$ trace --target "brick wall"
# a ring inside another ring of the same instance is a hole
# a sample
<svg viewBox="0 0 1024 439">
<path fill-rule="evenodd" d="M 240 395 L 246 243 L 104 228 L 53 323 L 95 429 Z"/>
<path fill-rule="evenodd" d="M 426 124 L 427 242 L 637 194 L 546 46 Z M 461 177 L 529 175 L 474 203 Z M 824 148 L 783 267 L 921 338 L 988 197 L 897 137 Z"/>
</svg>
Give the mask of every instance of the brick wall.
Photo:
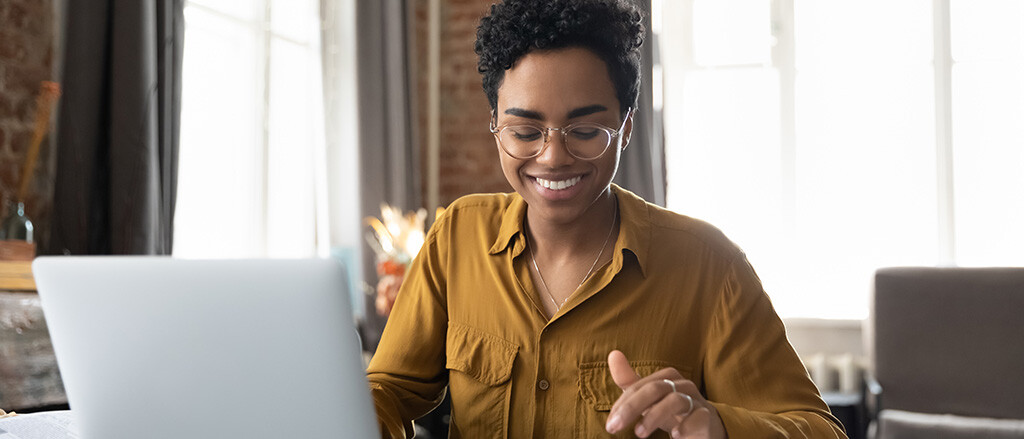
<svg viewBox="0 0 1024 439">
<path fill-rule="evenodd" d="M 54 80 L 55 28 L 54 0 L 0 0 L 0 193 L 5 201 L 16 196 L 22 173 L 21 167 L 32 138 L 37 96 L 41 80 Z M 36 243 L 44 242 L 48 235 L 53 190 L 54 166 L 51 136 L 47 136 L 43 142 L 33 182 L 30 186 L 26 202 L 27 216 L 34 222 Z M 0 217 L 6 214 L 6 203 L 0 209 Z M 52 123 L 50 133 L 54 133 Z"/>
<path fill-rule="evenodd" d="M 477 70 L 477 59 L 473 48 L 479 19 L 488 12 L 493 0 L 441 0 L 441 110 L 440 121 L 441 129 L 439 198 L 444 206 L 462 195 L 481 192 L 508 192 L 512 190 L 501 172 L 493 137 L 488 130 L 490 109 L 481 86 L 481 77 Z M 415 0 L 416 61 L 418 92 L 417 100 L 420 110 L 419 131 L 421 139 L 423 163 L 423 174 L 426 178 L 426 152 L 427 58 L 427 0 Z M 423 182 L 423 200 L 427 199 L 425 192 L 427 185 Z"/>
</svg>

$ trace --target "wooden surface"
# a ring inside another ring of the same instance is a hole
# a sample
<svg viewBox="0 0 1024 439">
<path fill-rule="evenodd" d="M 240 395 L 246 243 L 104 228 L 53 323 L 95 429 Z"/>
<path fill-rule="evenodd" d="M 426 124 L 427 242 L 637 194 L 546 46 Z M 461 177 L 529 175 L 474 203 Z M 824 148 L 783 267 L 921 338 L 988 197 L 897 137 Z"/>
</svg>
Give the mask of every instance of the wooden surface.
<svg viewBox="0 0 1024 439">
<path fill-rule="evenodd" d="M 0 240 L 0 261 L 11 261 L 30 262 L 36 257 L 36 244 L 20 240 Z"/>
<path fill-rule="evenodd" d="M 31 269 L 31 261 L 14 261 L 0 260 L 0 290 L 7 291 L 15 291 L 32 292 L 36 291 L 36 286 Z"/>
</svg>

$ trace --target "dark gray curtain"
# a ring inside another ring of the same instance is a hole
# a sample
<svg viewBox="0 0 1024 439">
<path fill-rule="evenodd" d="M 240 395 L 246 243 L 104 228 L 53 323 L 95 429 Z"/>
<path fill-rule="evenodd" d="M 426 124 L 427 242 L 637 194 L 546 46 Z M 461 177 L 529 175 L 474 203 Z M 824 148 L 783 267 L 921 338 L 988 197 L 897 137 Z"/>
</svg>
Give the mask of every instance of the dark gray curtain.
<svg viewBox="0 0 1024 439">
<path fill-rule="evenodd" d="M 380 216 L 380 203 L 384 202 L 409 210 L 422 207 L 420 191 L 421 186 L 413 119 L 415 89 L 413 89 L 409 55 L 411 6 L 406 0 L 380 0 L 371 2 L 357 2 L 357 47 L 360 64 L 358 69 L 359 91 L 360 161 L 362 173 L 362 209 L 367 215 Z"/>
<path fill-rule="evenodd" d="M 634 128 L 630 144 L 622 155 L 618 172 L 614 181 L 621 186 L 641 196 L 649 202 L 664 206 L 666 185 L 664 157 L 664 138 L 661 111 L 656 112 L 653 103 L 653 65 L 657 62 L 658 44 L 651 30 L 651 0 L 635 0 L 636 4 L 644 11 L 646 35 L 645 42 L 641 49 L 642 61 L 642 84 L 638 101 L 638 106 L 634 119 Z"/>
<path fill-rule="evenodd" d="M 415 89 L 412 85 L 411 64 L 411 29 L 413 6 L 408 0 L 357 1 L 357 54 L 360 61 L 358 68 L 358 100 L 360 136 L 360 206 L 362 216 L 380 216 L 380 204 L 384 202 L 407 211 L 423 207 L 420 190 L 421 180 L 415 118 Z M 370 329 L 364 337 L 378 334 L 384 323 L 377 315 L 372 300 L 368 300 L 366 314 Z M 375 259 L 373 253 L 367 249 L 363 254 L 364 278 L 370 285 L 376 285 Z M 367 348 L 375 348 L 377 339 L 364 339 Z"/>
<path fill-rule="evenodd" d="M 181 60 L 183 41 L 183 0 L 69 0 L 66 4 L 63 87 L 57 142 L 57 161 L 51 241 L 47 254 L 169 254 L 171 250 L 175 200 L 180 118 Z"/>
</svg>

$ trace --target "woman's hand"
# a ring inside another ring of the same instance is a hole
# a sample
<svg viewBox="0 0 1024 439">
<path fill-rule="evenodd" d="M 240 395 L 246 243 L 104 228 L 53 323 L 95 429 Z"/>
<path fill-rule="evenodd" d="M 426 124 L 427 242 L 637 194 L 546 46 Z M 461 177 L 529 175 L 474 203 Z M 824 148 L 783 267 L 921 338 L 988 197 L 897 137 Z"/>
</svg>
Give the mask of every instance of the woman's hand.
<svg viewBox="0 0 1024 439">
<path fill-rule="evenodd" d="M 646 377 L 641 377 L 632 369 L 622 351 L 614 350 L 609 354 L 608 361 L 613 381 L 624 391 L 609 411 L 609 418 L 606 428 L 609 433 L 616 433 L 635 422 L 634 432 L 638 437 L 645 438 L 658 429 L 670 432 L 673 438 L 692 438 L 723 439 L 727 437 L 723 423 L 716 409 L 702 396 L 693 382 L 684 378 L 678 371 L 672 368 L 662 369 Z"/>
</svg>

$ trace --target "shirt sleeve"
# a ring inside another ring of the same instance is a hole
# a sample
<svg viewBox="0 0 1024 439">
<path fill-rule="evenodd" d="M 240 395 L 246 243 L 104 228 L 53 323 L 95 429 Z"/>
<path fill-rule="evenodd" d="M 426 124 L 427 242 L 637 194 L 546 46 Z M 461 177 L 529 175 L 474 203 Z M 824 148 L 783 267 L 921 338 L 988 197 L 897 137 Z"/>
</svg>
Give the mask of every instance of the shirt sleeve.
<svg viewBox="0 0 1024 439">
<path fill-rule="evenodd" d="M 442 401 L 448 378 L 445 362 L 445 340 L 447 329 L 447 311 L 445 297 L 444 259 L 446 252 L 439 244 L 437 234 L 438 224 L 434 224 L 419 254 L 412 263 L 406 275 L 377 349 L 367 369 L 367 375 L 383 438 L 412 438 L 414 433 L 412 421 L 426 414 Z"/>
<path fill-rule="evenodd" d="M 704 368 L 707 397 L 718 411 L 730 439 L 757 438 L 847 438 L 840 423 L 830 412 L 810 379 L 801 361 L 787 339 L 784 326 L 771 304 L 757 276 L 743 254 L 739 253 L 734 259 L 721 287 L 719 304 L 712 319 Z"/>
</svg>

